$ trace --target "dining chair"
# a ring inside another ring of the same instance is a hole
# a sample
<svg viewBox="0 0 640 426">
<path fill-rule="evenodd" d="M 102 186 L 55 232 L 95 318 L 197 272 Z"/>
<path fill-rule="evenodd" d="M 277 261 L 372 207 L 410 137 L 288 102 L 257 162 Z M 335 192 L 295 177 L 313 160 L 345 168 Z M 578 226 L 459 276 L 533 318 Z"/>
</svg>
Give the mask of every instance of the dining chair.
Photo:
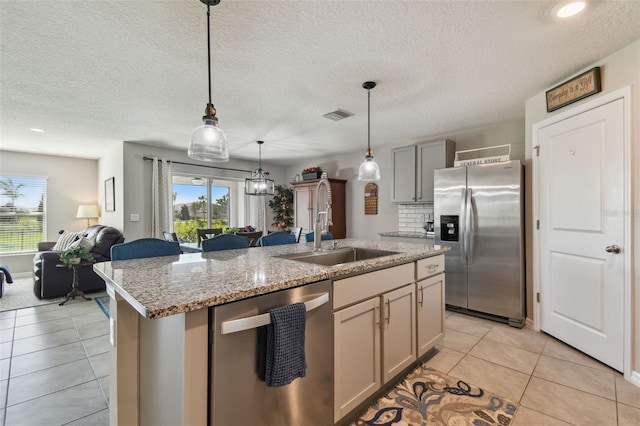
<svg viewBox="0 0 640 426">
<path fill-rule="evenodd" d="M 180 246 L 178 242 L 171 242 L 156 238 L 143 238 L 135 240 L 113 245 L 110 250 L 110 255 L 112 261 L 164 256 L 177 255 L 181 254 Z"/>
<path fill-rule="evenodd" d="M 179 240 L 176 233 L 174 232 L 163 232 L 164 239 L 167 241 L 174 242 L 179 242 Z"/>
<path fill-rule="evenodd" d="M 263 234 L 263 232 L 261 231 L 249 232 L 240 232 L 240 231 L 235 233 L 235 235 L 241 236 L 247 238 L 249 241 L 249 247 L 256 247 L 259 239 Z"/>
<path fill-rule="evenodd" d="M 296 237 L 296 243 L 298 243 L 300 239 L 302 232 L 303 228 L 301 227 L 293 227 L 295 228 L 291 228 L 290 233 Z"/>
<path fill-rule="evenodd" d="M 204 239 L 202 242 L 202 251 L 206 252 L 224 250 L 248 248 L 250 243 L 248 238 L 242 236 L 230 234 L 220 234 L 212 238 Z"/>
<path fill-rule="evenodd" d="M 308 242 L 313 242 L 314 240 L 314 231 L 305 234 L 305 241 Z M 328 240 L 333 240 L 333 235 L 329 230 L 326 234 L 321 236 L 321 241 Z"/>
<path fill-rule="evenodd" d="M 211 228 L 207 229 L 198 229 L 196 230 L 197 234 L 197 241 L 198 247 L 200 247 L 203 240 L 214 237 L 214 236 L 222 234 L 222 228 Z"/>
<path fill-rule="evenodd" d="M 267 235 L 260 237 L 259 241 L 260 247 L 268 246 L 288 244 L 292 244 L 296 243 L 294 235 L 285 232 L 280 231 L 276 232 L 273 232 Z"/>
</svg>

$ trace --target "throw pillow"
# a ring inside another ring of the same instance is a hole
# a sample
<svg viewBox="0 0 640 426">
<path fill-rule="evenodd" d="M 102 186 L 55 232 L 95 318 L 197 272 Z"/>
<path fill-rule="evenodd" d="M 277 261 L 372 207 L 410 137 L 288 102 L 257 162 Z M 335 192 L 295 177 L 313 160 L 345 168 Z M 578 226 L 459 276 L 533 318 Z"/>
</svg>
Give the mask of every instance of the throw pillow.
<svg viewBox="0 0 640 426">
<path fill-rule="evenodd" d="M 79 237 L 80 233 L 74 232 L 70 232 L 66 231 L 61 234 L 52 250 L 53 251 L 64 251 Z"/>
<path fill-rule="evenodd" d="M 68 248 L 81 247 L 79 246 L 85 247 L 89 252 L 94 247 L 96 235 L 95 234 L 90 238 L 82 236 L 81 236 L 67 247 Z"/>
</svg>

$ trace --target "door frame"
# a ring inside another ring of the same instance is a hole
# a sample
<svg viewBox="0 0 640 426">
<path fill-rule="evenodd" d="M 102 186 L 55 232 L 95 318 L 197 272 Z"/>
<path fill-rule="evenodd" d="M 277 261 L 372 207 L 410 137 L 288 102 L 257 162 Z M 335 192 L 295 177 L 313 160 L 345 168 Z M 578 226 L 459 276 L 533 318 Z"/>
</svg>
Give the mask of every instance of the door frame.
<svg viewBox="0 0 640 426">
<path fill-rule="evenodd" d="M 623 292 L 624 296 L 623 333 L 623 371 L 625 379 L 631 381 L 632 329 L 631 315 L 632 291 L 632 244 L 631 197 L 632 193 L 631 176 L 631 87 L 627 86 L 549 118 L 543 120 L 532 125 L 532 148 L 534 152 L 538 146 L 538 133 L 540 129 L 544 128 L 622 98 L 623 104 L 623 154 L 624 160 L 623 183 L 624 187 L 623 191 L 624 205 L 623 212 L 616 212 L 623 214 L 624 237 L 622 255 L 624 259 L 624 277 Z M 533 225 L 532 260 L 534 322 L 533 326 L 535 330 L 540 331 L 540 303 L 535 296 L 540 290 L 540 238 L 535 225 L 540 216 L 539 209 L 539 168 L 538 157 L 534 154 L 532 158 L 532 205 Z"/>
</svg>

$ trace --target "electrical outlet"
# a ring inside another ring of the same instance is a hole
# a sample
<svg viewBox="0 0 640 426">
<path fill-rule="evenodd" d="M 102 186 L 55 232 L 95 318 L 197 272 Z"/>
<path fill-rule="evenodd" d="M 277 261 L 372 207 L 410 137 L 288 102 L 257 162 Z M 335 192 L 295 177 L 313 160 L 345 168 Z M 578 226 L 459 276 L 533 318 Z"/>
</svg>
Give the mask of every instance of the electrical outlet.
<svg viewBox="0 0 640 426">
<path fill-rule="evenodd" d="M 139 222 L 140 220 L 140 215 L 138 214 L 132 214 L 134 213 L 130 214 L 130 221 L 133 222 Z"/>
</svg>

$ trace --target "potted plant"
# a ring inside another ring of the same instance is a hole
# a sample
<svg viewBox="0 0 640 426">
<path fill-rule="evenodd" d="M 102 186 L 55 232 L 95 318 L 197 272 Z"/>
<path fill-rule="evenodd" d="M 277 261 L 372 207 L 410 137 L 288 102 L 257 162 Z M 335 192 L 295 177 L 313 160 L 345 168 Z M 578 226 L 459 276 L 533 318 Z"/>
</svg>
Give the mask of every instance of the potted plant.
<svg viewBox="0 0 640 426">
<path fill-rule="evenodd" d="M 303 181 L 304 180 L 311 180 L 320 178 L 322 174 L 322 170 L 321 167 L 317 166 L 312 166 L 314 167 L 305 168 L 302 172 Z"/>
<path fill-rule="evenodd" d="M 80 246 L 70 248 L 62 252 L 59 257 L 60 262 L 65 265 L 69 268 L 72 268 L 72 265 L 80 263 L 82 260 L 92 262 L 96 261 L 86 247 Z"/>
<path fill-rule="evenodd" d="M 293 199 L 293 190 L 289 187 L 279 185 L 275 185 L 275 193 L 273 197 L 269 202 L 269 206 L 272 210 L 274 214 L 273 225 L 279 229 L 286 230 L 293 226 L 294 222 Z"/>
</svg>

